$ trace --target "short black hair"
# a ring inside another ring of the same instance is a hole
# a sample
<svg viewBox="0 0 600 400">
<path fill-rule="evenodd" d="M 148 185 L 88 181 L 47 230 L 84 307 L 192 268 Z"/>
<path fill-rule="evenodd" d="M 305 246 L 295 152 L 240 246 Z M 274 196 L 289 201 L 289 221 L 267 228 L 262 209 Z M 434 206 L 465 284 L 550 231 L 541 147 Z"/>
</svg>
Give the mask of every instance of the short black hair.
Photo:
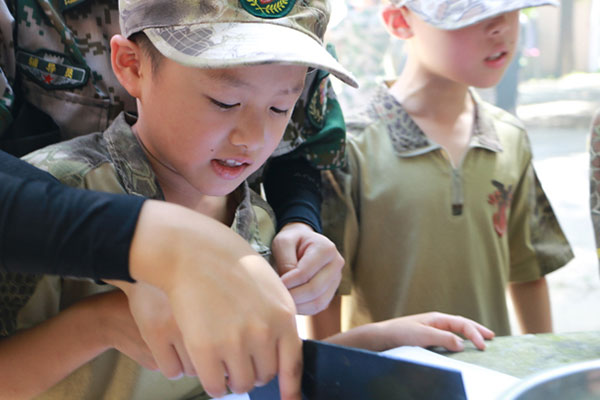
<svg viewBox="0 0 600 400">
<path fill-rule="evenodd" d="M 151 65 L 151 69 L 153 74 L 157 73 L 160 67 L 162 60 L 164 56 L 157 49 L 144 32 L 137 32 L 130 36 L 129 39 L 138 45 L 142 50 L 145 55 L 150 59 Z"/>
</svg>

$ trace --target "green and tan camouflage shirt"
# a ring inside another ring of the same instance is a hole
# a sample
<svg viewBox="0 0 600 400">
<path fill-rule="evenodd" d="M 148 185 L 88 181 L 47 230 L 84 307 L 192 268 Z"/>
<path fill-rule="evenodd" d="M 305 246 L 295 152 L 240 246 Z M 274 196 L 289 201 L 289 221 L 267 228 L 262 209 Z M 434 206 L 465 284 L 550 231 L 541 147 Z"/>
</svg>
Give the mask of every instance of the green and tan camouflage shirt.
<svg viewBox="0 0 600 400">
<path fill-rule="evenodd" d="M 164 196 L 145 154 L 122 112 L 105 132 L 83 136 L 47 147 L 29 155 L 24 159 L 36 166 L 51 173 L 63 183 L 74 187 L 108 192 L 132 194 L 164 201 Z M 115 350 L 109 350 L 83 366 L 39 398 L 46 399 L 82 398 L 89 399 L 146 399 L 150 398 L 171 399 L 209 399 L 196 378 L 184 378 L 173 382 L 164 378 L 161 373 L 146 370 L 127 357 Z M 32 327 L 52 317 L 71 304 L 86 296 L 112 289 L 111 285 L 100 285 L 88 280 L 72 279 L 46 275 L 34 281 L 12 282 L 12 286 L 33 288 L 27 292 L 27 297 L 15 295 L 14 301 L 7 301 L 8 294 L 4 294 L 3 302 L 14 305 L 12 312 L 3 314 L 3 318 L 13 318 L 13 321 L 2 321 L 3 326 L 13 326 L 18 330 Z M 246 239 L 257 252 L 269 260 L 271 240 L 275 233 L 274 217 L 268 204 L 244 183 L 231 194 L 237 204 L 232 229 Z"/>
<path fill-rule="evenodd" d="M 590 206 L 598 258 L 600 261 L 600 110 L 598 110 L 592 121 L 591 127 L 590 140 Z"/>
</svg>

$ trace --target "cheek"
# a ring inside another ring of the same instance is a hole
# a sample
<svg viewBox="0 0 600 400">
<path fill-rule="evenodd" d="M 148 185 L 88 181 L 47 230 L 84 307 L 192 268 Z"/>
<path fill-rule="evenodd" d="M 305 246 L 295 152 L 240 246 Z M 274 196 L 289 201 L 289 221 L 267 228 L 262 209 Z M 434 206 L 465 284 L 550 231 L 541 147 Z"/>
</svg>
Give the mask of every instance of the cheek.
<svg viewBox="0 0 600 400">
<path fill-rule="evenodd" d="M 285 130 L 290 119 L 286 119 L 284 123 L 278 122 L 272 125 L 269 130 L 265 135 L 263 149 L 261 153 L 261 164 L 265 162 L 271 155 L 275 151 L 282 139 L 284 135 Z"/>
</svg>

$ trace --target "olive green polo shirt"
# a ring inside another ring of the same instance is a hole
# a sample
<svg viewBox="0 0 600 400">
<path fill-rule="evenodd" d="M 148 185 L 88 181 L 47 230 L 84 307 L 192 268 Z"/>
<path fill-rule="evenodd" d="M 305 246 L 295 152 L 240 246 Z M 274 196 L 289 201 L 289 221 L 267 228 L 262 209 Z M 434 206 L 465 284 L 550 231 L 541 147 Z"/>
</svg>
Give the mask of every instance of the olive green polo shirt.
<svg viewBox="0 0 600 400">
<path fill-rule="evenodd" d="M 415 313 L 438 311 L 465 316 L 484 324 L 500 335 L 511 334 L 507 308 L 505 290 L 509 282 L 522 282 L 535 280 L 567 263 L 574 256 L 533 169 L 531 149 L 525 130 L 518 120 L 505 112 L 481 101 L 475 95 L 476 119 L 468 150 L 459 166 L 453 166 L 443 149 L 425 135 L 385 87 L 380 87 L 365 114 L 348 123 L 348 165 L 343 169 L 324 174 L 326 188 L 323 213 L 324 231 L 340 248 L 346 260 L 345 275 L 339 292 L 351 294 L 343 299 L 343 328 Z"/>
<path fill-rule="evenodd" d="M 134 194 L 164 201 L 163 194 L 149 162 L 126 120 L 125 114 L 121 113 L 104 133 L 91 134 L 42 149 L 29 155 L 25 159 L 34 165 L 51 173 L 64 183 L 76 187 L 118 193 Z M 161 373 L 144 369 L 132 360 L 115 350 L 109 350 L 83 366 L 40 397 L 40 399 L 104 399 L 143 400 L 152 398 L 159 399 L 209 399 L 196 378 L 185 377 L 175 381 L 168 380 Z M 100 285 L 88 280 L 64 279 L 54 276 L 44 276 L 38 283 L 32 296 L 18 314 L 17 321 L 18 330 L 28 328 L 50 318 L 69 305 L 86 296 L 115 288 L 109 285 Z M 232 228 L 249 242 L 256 251 L 269 259 L 271 238 L 275 235 L 274 218 L 268 205 L 244 183 L 231 195 L 238 201 Z"/>
</svg>

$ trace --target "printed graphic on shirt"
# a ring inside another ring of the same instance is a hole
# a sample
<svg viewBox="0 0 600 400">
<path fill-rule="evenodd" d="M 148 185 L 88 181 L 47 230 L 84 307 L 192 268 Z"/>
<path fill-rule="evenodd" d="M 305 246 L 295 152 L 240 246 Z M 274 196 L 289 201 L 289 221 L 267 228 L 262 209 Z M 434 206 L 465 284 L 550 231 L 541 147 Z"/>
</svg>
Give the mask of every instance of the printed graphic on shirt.
<svg viewBox="0 0 600 400">
<path fill-rule="evenodd" d="M 77 66 L 68 56 L 52 51 L 43 49 L 33 53 L 22 50 L 18 50 L 16 54 L 16 60 L 18 68 L 35 82 L 45 88 L 50 89 L 56 89 L 77 88 L 85 85 L 89 77 L 89 72 L 87 67 Z"/>
<path fill-rule="evenodd" d="M 497 207 L 497 211 L 493 215 L 494 228 L 499 237 L 501 237 L 506 233 L 507 225 L 507 210 L 510 208 L 513 196 L 513 186 L 509 185 L 507 189 L 504 184 L 492 179 L 491 184 L 498 189 L 488 196 L 488 203 Z"/>
</svg>

